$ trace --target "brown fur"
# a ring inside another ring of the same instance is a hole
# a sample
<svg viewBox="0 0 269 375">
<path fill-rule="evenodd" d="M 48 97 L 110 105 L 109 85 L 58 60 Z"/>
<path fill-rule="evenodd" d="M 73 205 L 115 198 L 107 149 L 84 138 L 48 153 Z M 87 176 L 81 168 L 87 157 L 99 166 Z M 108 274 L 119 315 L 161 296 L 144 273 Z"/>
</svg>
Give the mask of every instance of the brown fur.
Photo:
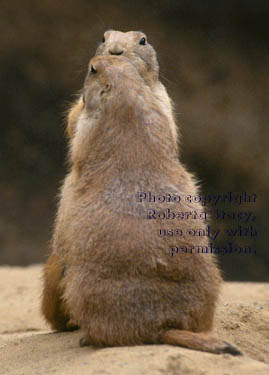
<svg viewBox="0 0 269 375">
<path fill-rule="evenodd" d="M 147 209 L 179 211 L 203 210 L 198 204 L 192 205 L 183 200 L 179 203 L 138 203 L 136 195 L 138 191 L 149 191 L 159 194 L 171 193 L 180 195 L 197 194 L 197 189 L 193 178 L 178 160 L 178 155 L 173 143 L 173 136 L 165 111 L 130 61 L 123 56 L 100 56 L 93 59 L 85 82 L 83 107 L 77 119 L 76 130 L 70 144 L 70 155 L 71 169 L 64 182 L 53 238 L 53 251 L 45 270 L 43 313 L 52 327 L 61 330 L 70 317 L 83 331 L 82 345 L 110 346 L 117 345 L 131 345 L 147 343 L 167 343 L 216 353 L 227 352 L 238 354 L 236 349 L 205 334 L 212 329 L 214 313 L 221 283 L 221 276 L 213 254 L 189 253 L 169 256 L 170 246 L 207 246 L 208 240 L 204 237 L 191 237 L 185 233 L 182 237 L 159 237 L 158 232 L 159 228 L 205 229 L 205 222 L 195 219 L 181 220 L 148 220 L 146 216 Z"/>
<path fill-rule="evenodd" d="M 50 323 L 53 329 L 60 331 L 68 331 L 78 328 L 71 323 L 69 314 L 67 310 L 66 305 L 63 300 L 63 289 L 61 285 L 61 281 L 64 275 L 64 267 L 60 263 L 57 256 L 52 254 L 44 268 L 44 282 L 46 286 L 43 292 L 42 313 Z"/>
<path fill-rule="evenodd" d="M 129 59 L 136 68 L 141 76 L 149 87 L 154 95 L 163 111 L 168 118 L 168 123 L 172 132 L 173 147 L 177 148 L 178 136 L 178 130 L 175 122 L 173 110 L 173 105 L 172 101 L 169 97 L 165 88 L 159 80 L 159 66 L 154 48 L 146 41 L 146 45 L 140 45 L 139 42 L 143 37 L 147 38 L 144 33 L 137 31 L 122 32 L 113 30 L 110 30 L 104 33 L 104 42 L 99 45 L 95 56 L 117 54 L 119 53 Z M 70 138 L 74 135 L 74 131 L 77 121 L 78 116 L 83 107 L 82 96 L 81 96 L 72 107 L 69 113 L 68 118 L 67 132 Z"/>
</svg>

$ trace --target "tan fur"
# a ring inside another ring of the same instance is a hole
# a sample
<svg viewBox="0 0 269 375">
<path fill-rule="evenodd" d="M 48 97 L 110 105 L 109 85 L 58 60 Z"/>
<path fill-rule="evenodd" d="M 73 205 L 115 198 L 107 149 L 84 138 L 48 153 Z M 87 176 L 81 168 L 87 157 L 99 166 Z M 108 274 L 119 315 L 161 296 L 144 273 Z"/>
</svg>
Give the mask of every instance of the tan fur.
<svg viewBox="0 0 269 375">
<path fill-rule="evenodd" d="M 99 45 L 95 56 L 105 55 L 109 55 L 122 52 L 122 55 L 129 59 L 135 66 L 139 73 L 151 90 L 168 119 L 168 123 L 172 131 L 173 143 L 174 147 L 177 147 L 178 137 L 178 130 L 175 122 L 173 110 L 173 102 L 169 97 L 165 87 L 159 80 L 159 66 L 155 50 L 147 41 L 145 45 L 140 45 L 139 42 L 143 37 L 147 38 L 144 33 L 137 31 L 122 32 L 113 30 L 110 30 L 104 33 L 104 42 Z M 74 130 L 78 115 L 82 108 L 82 96 L 75 103 L 70 110 L 68 118 L 67 132 L 70 137 L 74 135 Z"/>
<path fill-rule="evenodd" d="M 174 146 L 172 130 L 168 125 L 169 120 L 159 101 L 128 59 L 123 56 L 100 56 L 92 59 L 84 87 L 84 103 L 76 122 L 76 131 L 70 143 L 70 157 L 71 169 L 64 182 L 53 238 L 53 251 L 45 270 L 43 314 L 52 327 L 61 330 L 69 318 L 83 330 L 81 345 L 111 346 L 116 345 L 131 345 L 147 343 L 166 343 L 219 353 L 224 352 L 239 353 L 232 347 L 203 333 L 212 330 L 214 312 L 221 283 L 221 276 L 213 254 L 189 253 L 170 256 L 170 246 L 205 246 L 209 243 L 207 237 L 191 237 L 185 233 L 182 237 L 159 237 L 158 232 L 160 228 L 205 229 L 206 224 L 201 220 L 148 220 L 146 214 L 148 209 L 179 211 L 203 210 L 201 206 L 183 201 L 179 203 L 138 203 L 136 194 L 140 191 L 149 191 L 159 194 L 171 193 L 180 195 L 197 194 L 197 189 L 193 178 L 178 160 L 177 150 Z"/>
<path fill-rule="evenodd" d="M 78 118 L 83 108 L 83 102 L 81 97 L 80 96 L 72 106 L 68 114 L 67 123 L 67 129 L 66 127 L 67 134 L 69 138 L 73 138 L 75 134 L 75 130 Z"/>
<path fill-rule="evenodd" d="M 69 314 L 67 310 L 66 305 L 63 300 L 63 289 L 61 286 L 61 281 L 63 277 L 64 273 L 64 268 L 59 261 L 58 257 L 56 255 L 52 254 L 49 258 L 44 268 L 44 280 L 46 287 L 43 292 L 42 307 L 42 313 L 50 323 L 53 329 L 61 331 L 67 331 L 72 330 L 78 328 L 71 323 Z"/>
</svg>

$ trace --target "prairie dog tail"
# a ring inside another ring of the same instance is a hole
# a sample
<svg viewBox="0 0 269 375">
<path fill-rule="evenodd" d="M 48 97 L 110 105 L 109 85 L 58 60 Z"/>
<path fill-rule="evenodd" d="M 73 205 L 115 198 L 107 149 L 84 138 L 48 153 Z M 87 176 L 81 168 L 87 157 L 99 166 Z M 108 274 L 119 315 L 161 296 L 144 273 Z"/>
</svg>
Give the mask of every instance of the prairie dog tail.
<svg viewBox="0 0 269 375">
<path fill-rule="evenodd" d="M 204 351 L 217 354 L 221 354 L 228 353 L 232 355 L 242 355 L 242 353 L 235 347 L 224 341 L 217 339 L 213 337 L 208 333 L 195 333 L 190 331 L 173 329 L 165 332 L 161 339 L 163 344 L 167 344 L 181 346 L 196 350 Z"/>
</svg>

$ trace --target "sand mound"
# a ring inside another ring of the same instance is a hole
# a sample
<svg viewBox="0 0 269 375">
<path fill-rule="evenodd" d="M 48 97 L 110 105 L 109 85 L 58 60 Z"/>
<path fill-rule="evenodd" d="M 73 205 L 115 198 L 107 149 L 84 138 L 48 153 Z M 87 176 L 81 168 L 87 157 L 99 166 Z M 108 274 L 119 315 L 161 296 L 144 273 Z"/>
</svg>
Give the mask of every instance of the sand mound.
<svg viewBox="0 0 269 375">
<path fill-rule="evenodd" d="M 264 375 L 269 373 L 269 285 L 257 283 L 225 283 L 218 309 L 216 319 L 216 329 L 219 337 L 236 345 L 245 355 L 241 357 L 233 357 L 229 355 L 216 355 L 165 345 L 153 345 L 130 347 L 95 349 L 91 347 L 79 348 L 78 344 L 81 332 L 65 333 L 53 333 L 43 321 L 39 311 L 41 288 L 41 266 L 36 265 L 24 268 L 14 267 L 0 267 L 0 374 L 24 375 L 53 374 L 65 375 L 72 374 L 86 375 L 97 374 L 122 374 L 139 375 L 146 374 L 153 375 L 157 374 L 220 375 L 236 375 L 241 374 L 248 375 Z"/>
</svg>

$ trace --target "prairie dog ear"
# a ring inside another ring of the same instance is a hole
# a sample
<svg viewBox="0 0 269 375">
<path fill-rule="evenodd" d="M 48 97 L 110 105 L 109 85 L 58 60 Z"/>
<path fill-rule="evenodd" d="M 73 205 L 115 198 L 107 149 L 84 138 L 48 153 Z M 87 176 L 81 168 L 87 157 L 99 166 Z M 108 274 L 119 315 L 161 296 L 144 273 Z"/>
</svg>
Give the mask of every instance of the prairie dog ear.
<svg viewBox="0 0 269 375">
<path fill-rule="evenodd" d="M 80 96 L 79 98 L 73 105 L 69 111 L 67 118 L 67 124 L 66 131 L 67 135 L 70 139 L 74 137 L 76 129 L 76 125 L 78 120 L 78 118 L 84 106 L 83 97 L 84 96 Z"/>
<path fill-rule="evenodd" d="M 102 43 L 105 43 L 113 31 L 114 30 L 109 30 L 105 31 L 105 32 L 103 36 Z"/>
<path fill-rule="evenodd" d="M 100 93 L 101 96 L 106 93 L 110 91 L 112 86 L 111 83 L 107 82 L 106 85 L 105 85 Z"/>
</svg>

